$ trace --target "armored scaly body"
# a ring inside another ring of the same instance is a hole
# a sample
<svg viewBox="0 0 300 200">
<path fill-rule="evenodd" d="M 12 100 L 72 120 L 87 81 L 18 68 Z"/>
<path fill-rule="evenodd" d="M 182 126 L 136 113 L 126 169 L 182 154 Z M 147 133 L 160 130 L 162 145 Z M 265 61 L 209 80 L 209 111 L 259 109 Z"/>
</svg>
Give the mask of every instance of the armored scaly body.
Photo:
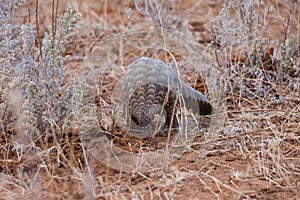
<svg viewBox="0 0 300 200">
<path fill-rule="evenodd" d="M 212 113 L 212 106 L 206 97 L 200 92 L 192 88 L 181 80 L 177 73 L 176 73 L 162 61 L 150 58 L 141 57 L 130 65 L 122 81 L 122 86 L 123 102 L 127 102 L 126 108 L 131 119 L 138 125 L 144 127 L 150 124 L 154 118 L 155 112 L 154 105 L 160 105 L 166 110 L 166 116 L 165 127 L 169 127 L 172 117 L 173 111 L 176 111 L 176 102 L 177 104 L 180 100 L 182 105 L 201 115 L 207 115 Z M 173 127 L 177 127 L 177 121 L 172 121 Z"/>
</svg>

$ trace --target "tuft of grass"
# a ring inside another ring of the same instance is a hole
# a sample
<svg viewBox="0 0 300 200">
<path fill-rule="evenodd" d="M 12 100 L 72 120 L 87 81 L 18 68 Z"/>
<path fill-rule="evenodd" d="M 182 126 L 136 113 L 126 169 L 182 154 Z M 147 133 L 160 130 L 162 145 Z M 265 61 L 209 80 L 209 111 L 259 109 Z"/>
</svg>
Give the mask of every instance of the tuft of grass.
<svg viewBox="0 0 300 200">
<path fill-rule="evenodd" d="M 299 2 L 286 3 L 286 8 L 290 13 L 284 17 L 286 23 L 281 28 L 285 30 L 285 35 L 272 42 L 269 30 L 269 7 L 255 0 L 245 1 L 239 1 L 227 0 L 216 18 L 211 24 L 213 39 L 210 46 L 211 51 L 214 55 L 213 60 L 226 77 L 227 82 L 226 93 L 228 105 L 227 111 L 229 118 L 223 130 L 229 139 L 224 143 L 230 148 L 238 147 L 240 153 L 245 159 L 249 159 L 250 163 L 247 174 L 251 171 L 253 175 L 263 177 L 267 182 L 280 186 L 287 185 L 292 186 L 289 175 L 297 173 L 288 163 L 288 156 L 287 150 L 296 146 L 288 138 L 299 138 L 299 128 L 293 123 L 299 119 L 298 113 L 300 109 L 298 103 L 299 99 L 295 98 L 300 95 L 295 85 L 299 85 L 299 52 L 300 38 L 296 39 L 298 33 L 290 30 L 299 30 L 299 25 L 289 21 L 297 21 L 295 6 L 300 7 Z M 279 127 L 278 121 L 282 123 Z"/>
<path fill-rule="evenodd" d="M 35 35 L 39 30 L 34 30 L 33 24 L 20 24 L 17 19 L 18 11 L 25 2 L 21 0 L 14 1 L 1 1 L 0 12 L 0 38 L 1 42 L 0 47 L 0 83 L 1 87 L 0 96 L 0 111 L 1 143 L 6 142 L 2 149 L 1 160 L 9 171 L 14 169 L 10 168 L 12 162 L 18 163 L 25 158 L 23 152 L 30 152 L 31 147 L 40 152 L 40 148 L 46 151 L 40 154 L 43 163 L 47 163 L 53 152 L 57 151 L 57 160 L 60 164 L 62 159 L 68 165 L 73 158 L 66 158 L 63 148 L 71 148 L 77 140 L 68 135 L 74 132 L 74 126 L 79 107 L 82 97 L 82 82 L 79 78 L 75 76 L 67 80 L 65 76 L 65 71 L 64 62 L 66 58 L 64 55 L 66 45 L 71 43 L 75 36 L 75 28 L 76 24 L 81 18 L 81 14 L 78 13 L 69 6 L 62 16 L 58 16 L 55 20 L 55 27 L 49 26 L 48 31 L 44 35 L 40 48 L 35 46 L 37 39 Z M 67 145 L 61 146 L 62 140 L 67 140 Z"/>
<path fill-rule="evenodd" d="M 79 84 L 74 83 L 79 80 L 72 79 L 69 83 L 64 83 L 65 72 L 64 63 L 65 58 L 61 55 L 65 52 L 65 46 L 71 42 L 75 35 L 74 28 L 76 23 L 80 20 L 81 16 L 70 7 L 69 6 L 63 16 L 57 18 L 57 22 L 55 27 L 50 26 L 42 41 L 42 45 L 40 49 L 36 48 L 34 50 L 34 59 L 36 62 L 31 65 L 24 68 L 25 72 L 23 90 L 25 104 L 23 105 L 24 117 L 22 120 L 27 124 L 31 124 L 33 129 L 31 131 L 30 129 L 31 135 L 35 130 L 38 135 L 64 133 L 70 131 L 70 126 L 77 108 L 80 103 L 80 91 L 78 91 Z"/>
</svg>

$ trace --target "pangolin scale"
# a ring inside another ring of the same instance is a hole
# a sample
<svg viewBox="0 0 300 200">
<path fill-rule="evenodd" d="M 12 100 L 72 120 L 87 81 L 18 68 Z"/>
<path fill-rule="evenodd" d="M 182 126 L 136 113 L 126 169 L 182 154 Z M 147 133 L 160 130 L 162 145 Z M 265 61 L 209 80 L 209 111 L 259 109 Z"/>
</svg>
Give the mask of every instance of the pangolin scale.
<svg viewBox="0 0 300 200">
<path fill-rule="evenodd" d="M 160 60 L 145 57 L 141 57 L 130 65 L 122 80 L 122 86 L 123 102 L 126 102 L 126 108 L 128 113 L 132 120 L 138 125 L 144 127 L 150 124 L 154 117 L 155 113 L 153 109 L 154 105 L 160 105 L 165 109 L 166 113 L 165 127 L 169 127 L 172 122 L 172 127 L 177 127 L 178 123 L 175 116 L 173 117 L 174 121 L 172 121 L 172 117 L 173 111 L 176 111 L 176 105 L 180 100 L 182 105 L 184 105 L 187 109 L 191 109 L 192 111 L 201 115 L 207 115 L 212 113 L 212 106 L 208 99 L 200 92 L 191 87 L 182 81 L 176 72 Z"/>
</svg>

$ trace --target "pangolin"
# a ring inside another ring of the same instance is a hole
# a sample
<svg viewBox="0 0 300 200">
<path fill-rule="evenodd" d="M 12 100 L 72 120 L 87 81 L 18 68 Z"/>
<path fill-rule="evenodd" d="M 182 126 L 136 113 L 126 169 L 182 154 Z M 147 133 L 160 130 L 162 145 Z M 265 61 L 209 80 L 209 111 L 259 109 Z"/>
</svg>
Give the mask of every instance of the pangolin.
<svg viewBox="0 0 300 200">
<path fill-rule="evenodd" d="M 132 121 L 136 123 L 139 126 L 146 127 L 151 123 L 156 113 L 153 107 L 156 105 L 161 105 L 166 111 L 165 127 L 169 127 L 172 120 L 172 128 L 178 127 L 178 123 L 175 117 L 171 120 L 177 104 L 181 101 L 181 105 L 201 115 L 207 115 L 212 113 L 212 106 L 208 99 L 201 93 L 182 81 L 176 72 L 174 71 L 162 61 L 153 58 L 141 57 L 128 66 L 128 69 L 122 80 L 122 89 L 123 101 L 126 105 L 125 108 Z"/>
</svg>

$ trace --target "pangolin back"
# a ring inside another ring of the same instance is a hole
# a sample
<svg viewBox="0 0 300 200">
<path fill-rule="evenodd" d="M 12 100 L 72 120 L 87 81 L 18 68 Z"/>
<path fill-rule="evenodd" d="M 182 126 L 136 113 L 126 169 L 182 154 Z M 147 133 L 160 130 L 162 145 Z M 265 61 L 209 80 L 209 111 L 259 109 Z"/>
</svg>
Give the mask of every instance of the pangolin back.
<svg viewBox="0 0 300 200">
<path fill-rule="evenodd" d="M 203 94 L 189 86 L 181 80 L 177 73 L 176 73 L 162 61 L 145 57 L 141 57 L 130 65 L 122 80 L 122 87 L 123 101 L 126 105 L 125 108 L 132 120 L 138 125 L 144 127 L 150 124 L 154 118 L 155 112 L 154 105 L 161 105 L 165 110 L 167 115 L 166 117 L 165 126 L 169 127 L 172 117 L 173 111 L 176 110 L 176 103 L 182 100 L 184 106 L 189 109 L 202 115 L 207 115 L 212 113 L 212 106 L 208 100 Z M 172 121 L 173 127 L 177 127 L 177 121 Z"/>
</svg>

